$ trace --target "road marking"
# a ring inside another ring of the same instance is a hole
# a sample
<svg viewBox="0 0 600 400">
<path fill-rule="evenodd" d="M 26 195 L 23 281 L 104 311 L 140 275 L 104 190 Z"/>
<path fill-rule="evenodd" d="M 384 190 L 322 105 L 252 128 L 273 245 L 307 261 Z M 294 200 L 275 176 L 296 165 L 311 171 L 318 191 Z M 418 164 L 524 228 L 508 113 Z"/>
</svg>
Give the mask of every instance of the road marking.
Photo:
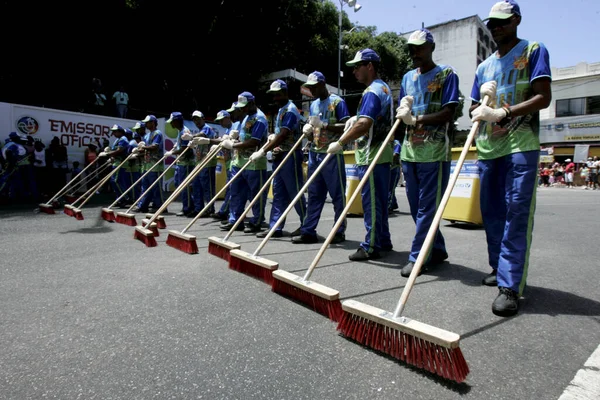
<svg viewBox="0 0 600 400">
<path fill-rule="evenodd" d="M 558 400 L 595 400 L 600 399 L 600 344 L 586 362 L 583 368 L 579 370 Z"/>
</svg>

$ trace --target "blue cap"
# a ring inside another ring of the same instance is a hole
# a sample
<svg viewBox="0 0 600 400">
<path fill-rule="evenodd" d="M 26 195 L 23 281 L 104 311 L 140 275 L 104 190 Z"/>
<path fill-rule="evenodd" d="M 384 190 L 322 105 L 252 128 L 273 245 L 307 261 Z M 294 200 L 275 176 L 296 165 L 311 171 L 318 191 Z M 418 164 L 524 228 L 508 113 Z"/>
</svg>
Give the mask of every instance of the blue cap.
<svg viewBox="0 0 600 400">
<path fill-rule="evenodd" d="M 372 49 L 366 48 L 367 49 L 359 50 L 355 55 L 353 59 L 345 64 L 348 66 L 353 66 L 360 63 L 365 62 L 380 62 L 380 58 L 378 54 Z"/>
<path fill-rule="evenodd" d="M 224 111 L 230 112 L 228 113 L 234 112 L 236 108 L 237 102 L 233 102 L 230 108 Z"/>
<path fill-rule="evenodd" d="M 250 101 L 254 101 L 255 97 L 249 92 L 245 91 L 238 95 L 238 100 L 235 106 L 237 108 L 242 108 L 246 106 Z"/>
<path fill-rule="evenodd" d="M 307 82 L 302 85 L 304 86 L 308 86 L 315 85 L 320 82 L 324 82 L 326 81 L 324 76 L 320 71 L 315 71 L 308 75 Z"/>
<path fill-rule="evenodd" d="M 114 124 L 110 129 L 111 131 L 115 131 L 119 130 L 125 132 L 124 128 L 121 126 L 117 124 Z"/>
<path fill-rule="evenodd" d="M 222 111 L 219 111 L 215 119 L 213 120 L 216 122 L 228 117 L 230 117 L 230 116 L 229 112 L 225 110 L 220 110 Z"/>
<path fill-rule="evenodd" d="M 407 42 L 410 45 L 414 45 L 419 46 L 425 43 L 434 43 L 434 39 L 432 33 L 428 30 L 423 28 L 415 31 L 411 34 Z"/>
<path fill-rule="evenodd" d="M 12 138 L 20 138 L 20 136 L 15 132 L 10 132 L 9 135 L 9 139 Z"/>
<path fill-rule="evenodd" d="M 287 90 L 287 85 L 283 80 L 277 79 L 270 85 L 270 89 L 266 92 L 269 93 L 277 92 L 283 90 Z"/>
<path fill-rule="evenodd" d="M 495 3 L 492 7 L 488 16 L 484 21 L 491 19 L 508 19 L 514 15 L 521 16 L 520 8 L 516 1 L 512 0 L 505 0 Z"/>
<path fill-rule="evenodd" d="M 139 133 L 135 132 L 133 132 L 132 137 L 134 139 L 141 139 L 141 135 Z"/>
<path fill-rule="evenodd" d="M 140 122 L 147 123 L 151 121 L 154 122 L 157 122 L 157 118 L 153 115 L 148 115 Z"/>
<path fill-rule="evenodd" d="M 133 136 L 133 131 L 131 129 L 127 128 L 126 127 L 124 131 L 125 133 L 125 134 Z"/>
<path fill-rule="evenodd" d="M 144 123 L 140 121 L 135 124 L 135 125 L 132 129 L 135 131 L 139 129 L 141 129 L 145 128 L 145 123 Z"/>
<path fill-rule="evenodd" d="M 182 120 L 184 119 L 182 114 L 179 112 L 173 112 L 170 114 L 170 118 L 165 122 L 170 124 L 174 121 L 172 120 Z"/>
</svg>

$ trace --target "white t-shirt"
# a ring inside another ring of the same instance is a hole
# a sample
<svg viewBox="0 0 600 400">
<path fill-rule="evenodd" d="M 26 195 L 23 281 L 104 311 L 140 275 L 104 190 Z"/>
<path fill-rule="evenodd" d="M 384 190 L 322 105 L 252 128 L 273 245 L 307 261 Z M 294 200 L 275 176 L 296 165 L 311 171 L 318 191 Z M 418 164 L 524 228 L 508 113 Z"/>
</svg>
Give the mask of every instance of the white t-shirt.
<svg viewBox="0 0 600 400">
<path fill-rule="evenodd" d="M 113 99 L 115 99 L 115 101 L 116 105 L 120 105 L 123 104 L 127 105 L 128 103 L 128 95 L 126 92 L 122 92 L 118 91 L 113 94 Z"/>
<path fill-rule="evenodd" d="M 34 162 L 34 166 L 37 167 L 46 167 L 45 152 L 44 150 L 40 151 L 34 151 L 34 156 L 36 161 L 42 161 L 40 162 Z"/>
</svg>

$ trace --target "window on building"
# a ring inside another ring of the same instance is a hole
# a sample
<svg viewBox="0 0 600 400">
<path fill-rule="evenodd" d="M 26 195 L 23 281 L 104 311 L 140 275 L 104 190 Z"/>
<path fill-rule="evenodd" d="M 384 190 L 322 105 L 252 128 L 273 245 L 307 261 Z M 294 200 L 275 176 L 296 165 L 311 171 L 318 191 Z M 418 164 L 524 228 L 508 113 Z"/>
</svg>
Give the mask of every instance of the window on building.
<svg viewBox="0 0 600 400">
<path fill-rule="evenodd" d="M 489 38 L 486 34 L 484 37 L 484 42 L 487 48 L 488 46 L 489 48 L 490 43 L 489 42 Z"/>
<path fill-rule="evenodd" d="M 575 98 L 573 99 L 566 99 L 556 100 L 556 117 L 562 117 L 571 116 L 582 115 L 586 114 L 586 98 Z"/>
<path fill-rule="evenodd" d="M 484 36 L 482 28 L 478 28 L 478 38 L 479 40 L 483 40 L 483 34 Z"/>
<path fill-rule="evenodd" d="M 600 96 L 591 96 L 593 97 L 588 97 L 586 103 L 586 114 L 600 114 Z"/>
</svg>

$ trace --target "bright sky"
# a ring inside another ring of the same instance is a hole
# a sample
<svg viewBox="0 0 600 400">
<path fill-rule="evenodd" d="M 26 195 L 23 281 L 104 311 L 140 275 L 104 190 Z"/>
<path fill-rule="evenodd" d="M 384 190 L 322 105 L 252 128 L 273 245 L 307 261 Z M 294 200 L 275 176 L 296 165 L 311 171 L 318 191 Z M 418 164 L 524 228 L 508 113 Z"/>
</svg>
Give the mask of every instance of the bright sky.
<svg viewBox="0 0 600 400">
<path fill-rule="evenodd" d="M 523 17 L 518 33 L 519 37 L 544 43 L 549 50 L 552 67 L 565 67 L 575 65 L 579 62 L 600 62 L 600 0 L 520 0 L 519 3 Z M 364 7 L 356 13 L 345 5 L 344 9 L 348 14 L 351 21 L 360 25 L 376 26 L 379 33 L 386 31 L 401 33 L 410 31 L 420 28 L 422 22 L 427 26 L 478 14 L 482 19 L 486 17 L 495 1 L 480 0 L 357 0 Z M 339 0 L 332 0 L 337 5 L 339 9 Z"/>
</svg>

